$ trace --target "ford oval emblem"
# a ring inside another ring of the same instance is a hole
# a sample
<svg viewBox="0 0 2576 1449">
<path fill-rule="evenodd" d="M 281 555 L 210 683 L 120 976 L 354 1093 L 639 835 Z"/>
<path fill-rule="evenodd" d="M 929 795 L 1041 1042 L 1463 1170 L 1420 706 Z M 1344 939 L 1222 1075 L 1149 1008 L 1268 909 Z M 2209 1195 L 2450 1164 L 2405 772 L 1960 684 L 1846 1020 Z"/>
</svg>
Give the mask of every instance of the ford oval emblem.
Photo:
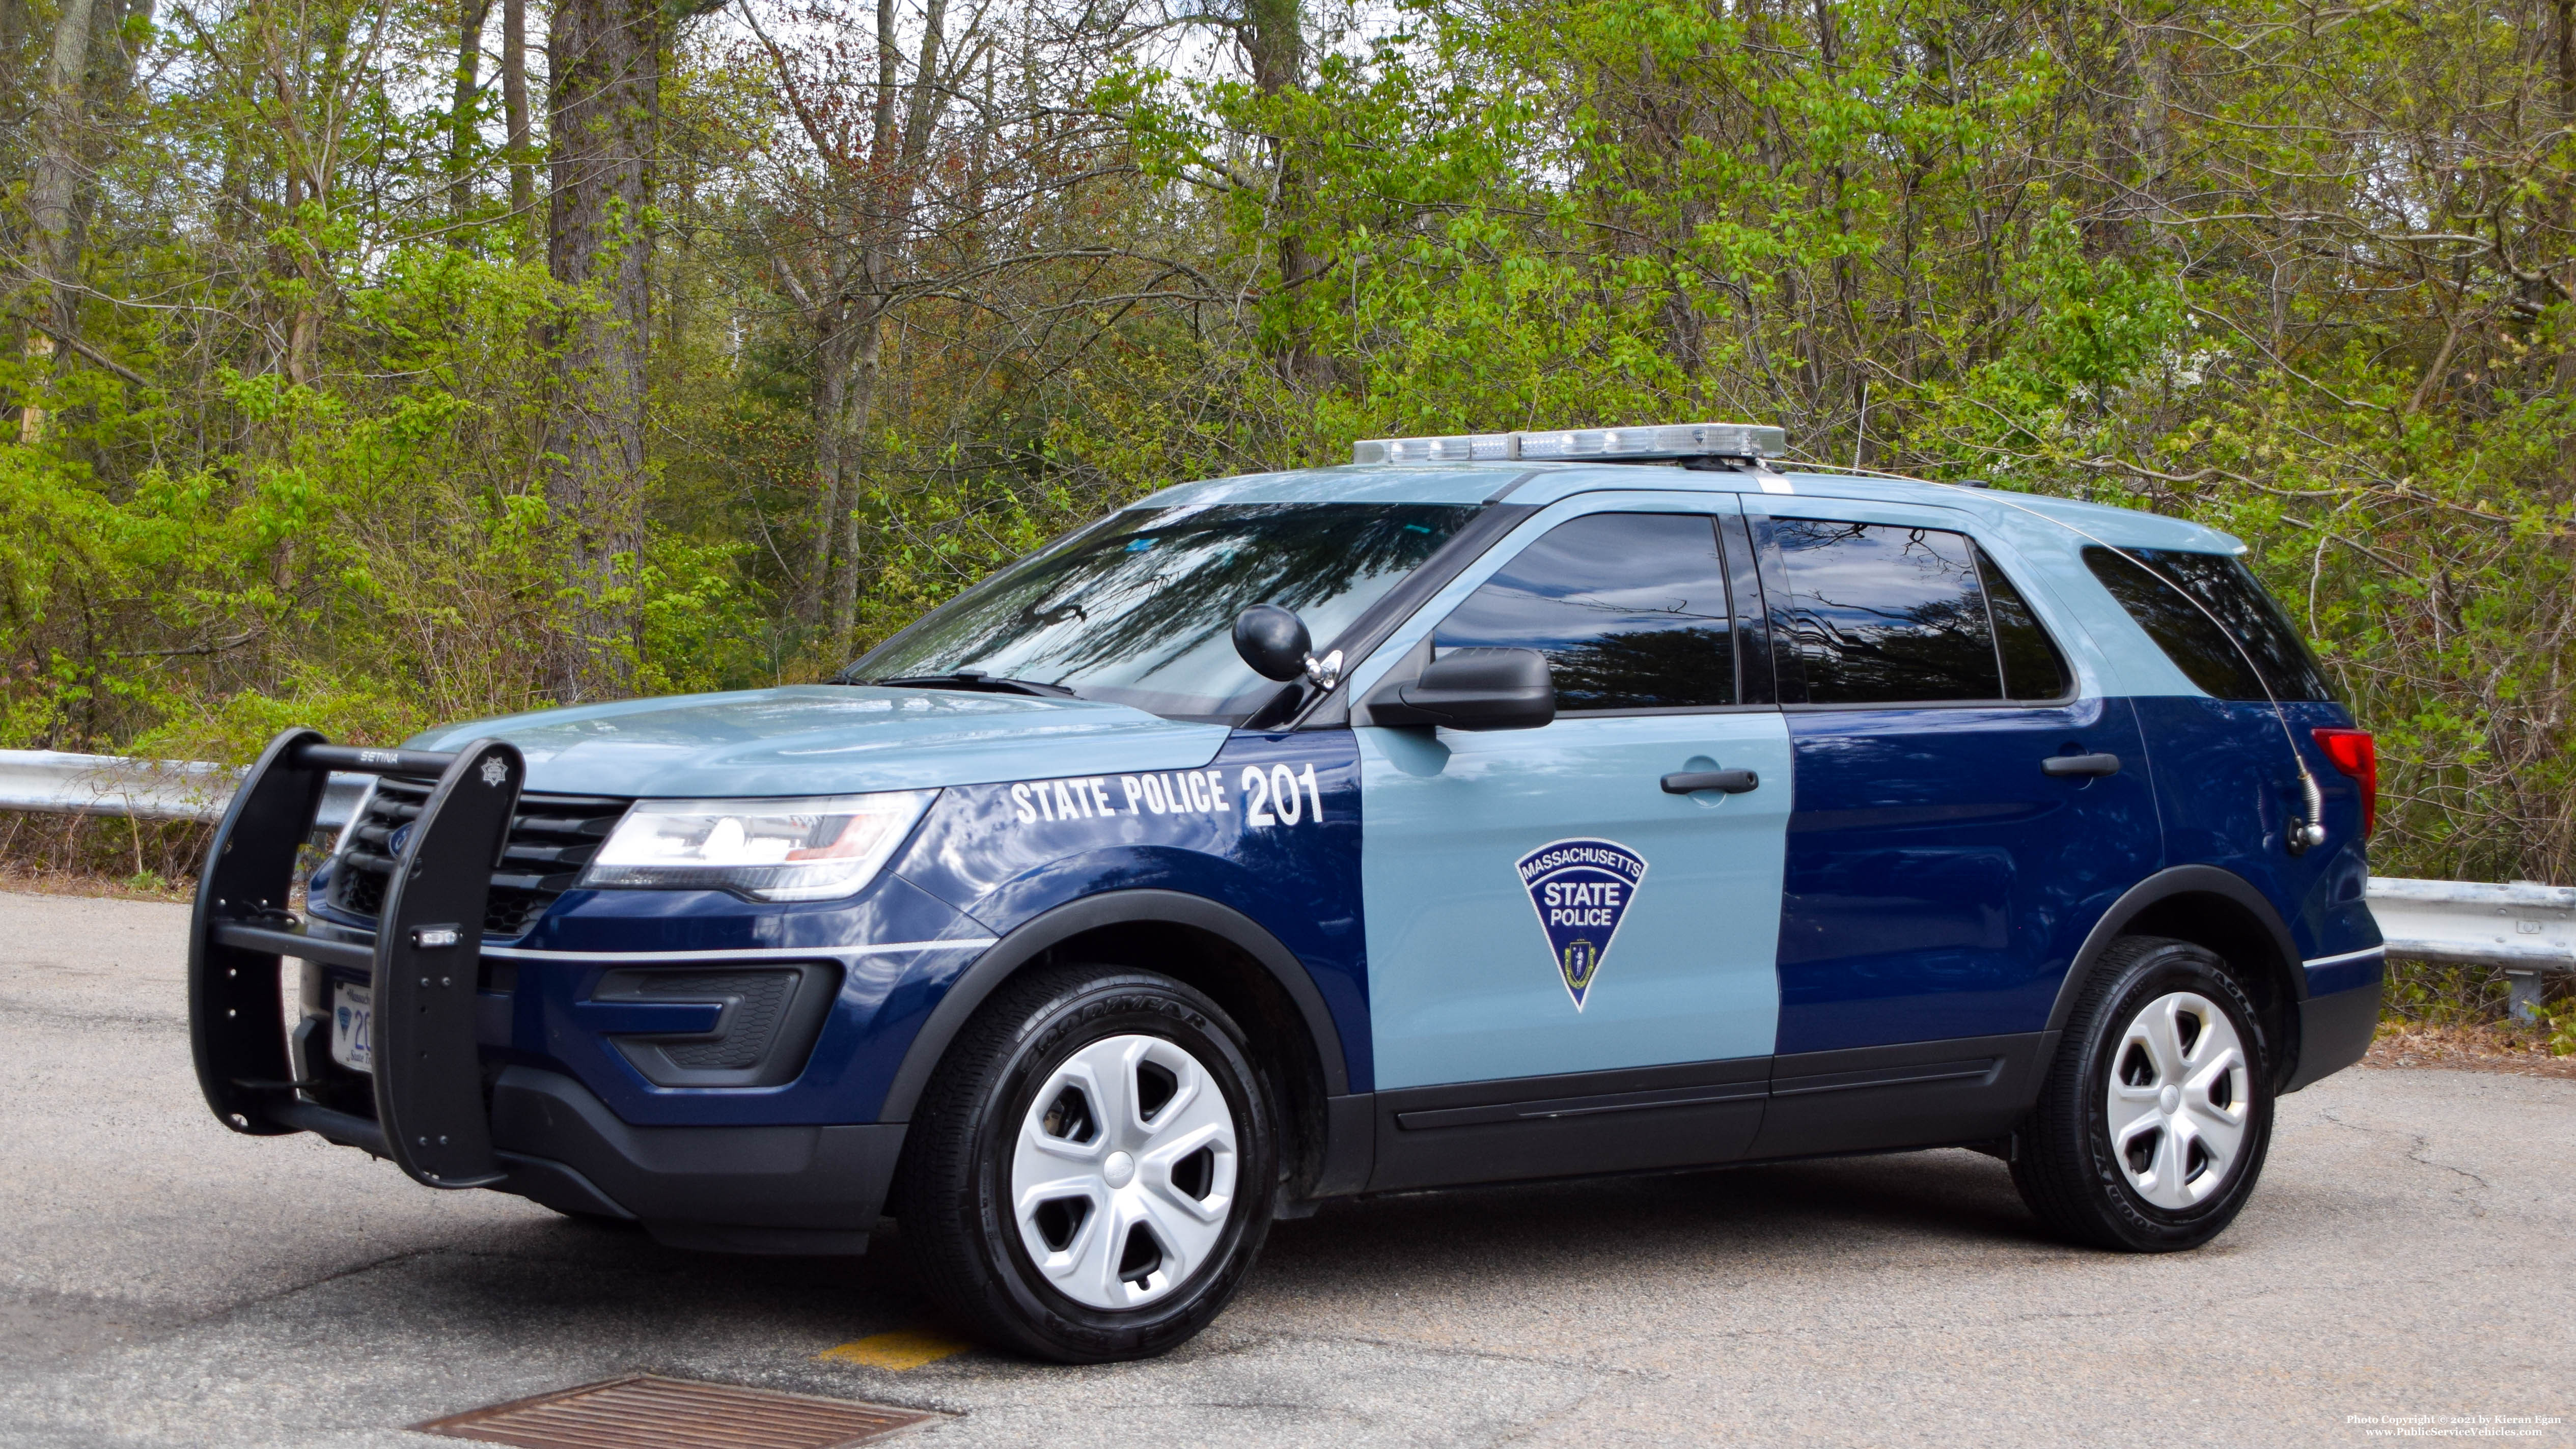
<svg viewBox="0 0 2576 1449">
<path fill-rule="evenodd" d="M 387 844 L 388 852 L 398 857 L 402 852 L 414 830 L 415 822 L 405 822 L 394 829 L 388 836 Z"/>
</svg>

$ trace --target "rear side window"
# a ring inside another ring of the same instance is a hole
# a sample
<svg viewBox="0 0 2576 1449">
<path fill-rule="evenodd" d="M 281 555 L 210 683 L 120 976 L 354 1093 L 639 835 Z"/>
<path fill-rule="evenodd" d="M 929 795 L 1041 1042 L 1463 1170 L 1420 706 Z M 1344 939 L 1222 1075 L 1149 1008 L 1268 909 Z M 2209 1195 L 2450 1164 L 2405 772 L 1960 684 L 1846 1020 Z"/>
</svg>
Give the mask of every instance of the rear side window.
<svg viewBox="0 0 2576 1449">
<path fill-rule="evenodd" d="M 1960 533 L 1918 527 L 1780 518 L 1767 524 L 1767 536 L 1780 552 L 1788 595 L 1786 643 L 1804 677 L 1806 702 L 1823 705 L 2004 699 L 2003 671 L 1974 546 Z"/>
<path fill-rule="evenodd" d="M 1561 524 L 1525 549 L 1457 608 L 1434 632 L 1435 651 L 1463 647 L 1518 647 L 1540 649 L 1550 660 L 1560 710 L 1568 712 L 1721 706 L 1736 703 L 1735 655 L 1727 587 L 1713 517 L 1696 514 L 1611 513 L 1590 515 Z"/>
<path fill-rule="evenodd" d="M 2093 548 L 2084 549 L 2084 561 L 2111 594 L 2194 684 L 2218 699 L 2259 701 L 2266 698 L 2265 683 L 2281 700 L 2327 701 L 2335 698 L 2332 686 L 2284 613 L 2240 560 L 2231 556 L 2168 550 Z"/>
<path fill-rule="evenodd" d="M 2005 697 L 2017 701 L 2042 701 L 2062 699 L 2073 692 L 2073 678 L 2058 648 L 2003 570 L 1980 547 L 1975 554 L 1995 633 L 1997 650 L 2006 686 Z"/>
</svg>

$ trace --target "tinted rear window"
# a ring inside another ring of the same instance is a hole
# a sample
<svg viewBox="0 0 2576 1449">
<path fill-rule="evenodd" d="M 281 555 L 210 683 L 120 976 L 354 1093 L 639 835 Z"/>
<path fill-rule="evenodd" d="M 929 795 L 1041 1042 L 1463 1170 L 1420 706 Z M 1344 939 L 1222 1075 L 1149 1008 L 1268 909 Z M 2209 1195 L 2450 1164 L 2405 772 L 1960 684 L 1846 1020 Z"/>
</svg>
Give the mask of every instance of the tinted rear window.
<svg viewBox="0 0 2576 1449">
<path fill-rule="evenodd" d="M 1789 591 L 1788 644 L 1803 671 L 1808 703 L 1840 704 L 2003 699 L 2004 683 L 1973 545 L 1960 533 L 1906 526 L 1775 518 L 1767 534 L 1780 551 Z"/>
<path fill-rule="evenodd" d="M 1435 649 L 1484 646 L 1535 648 L 1549 656 L 1560 709 L 1568 712 L 1723 706 L 1736 703 L 1734 648 L 1728 595 L 1713 517 L 1696 514 L 1604 513 L 1564 522 L 1527 547 L 1443 621 L 1434 635 Z"/>
<path fill-rule="evenodd" d="M 2058 700 L 2072 692 L 2073 681 L 2062 655 L 2012 581 L 1981 548 L 1975 553 L 1994 626 L 1997 648 L 2005 679 L 2005 697 L 2017 701 Z"/>
<path fill-rule="evenodd" d="M 2222 700 L 2265 700 L 2265 683 L 2281 700 L 2322 701 L 2335 699 L 2334 689 L 2288 618 L 2241 561 L 2231 556 L 2168 550 L 2129 549 L 2122 552 L 2094 545 L 2083 550 L 2087 566 L 2184 674 L 2205 692 Z"/>
</svg>

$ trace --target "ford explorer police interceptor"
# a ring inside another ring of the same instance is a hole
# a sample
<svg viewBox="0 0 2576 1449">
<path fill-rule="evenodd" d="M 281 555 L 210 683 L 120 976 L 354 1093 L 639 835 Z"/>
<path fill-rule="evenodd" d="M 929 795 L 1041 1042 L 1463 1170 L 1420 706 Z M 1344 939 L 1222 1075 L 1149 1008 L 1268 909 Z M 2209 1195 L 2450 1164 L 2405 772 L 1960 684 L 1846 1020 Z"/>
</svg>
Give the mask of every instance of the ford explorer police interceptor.
<svg viewBox="0 0 2576 1449">
<path fill-rule="evenodd" d="M 193 1046 L 206 1100 L 239 1133 L 310 1133 L 384 1157 L 430 1188 L 494 1188 L 701 1250 L 855 1253 L 890 1216 L 929 1293 L 990 1343 L 1071 1362 L 1157 1354 L 1206 1325 L 1244 1280 L 1271 1222 L 1336 1196 L 1950 1145 L 1997 1153 L 2040 1221 L 2071 1241 L 2136 1252 L 2196 1247 L 2239 1213 L 2260 1174 L 2276 1099 L 2358 1059 L 2376 1021 L 2384 951 L 2363 899 L 2376 778 L 2372 746 L 2231 538 L 2179 520 L 2035 496 L 1779 465 L 1778 429 L 1713 424 L 1362 442 L 1353 465 L 1193 482 L 1146 498 L 993 575 L 823 684 L 559 709 L 437 730 L 389 751 L 288 731 L 267 749 L 224 819 L 196 902 L 191 967 Z M 291 914 L 296 859 L 331 771 L 374 777 L 363 805 Z"/>
</svg>

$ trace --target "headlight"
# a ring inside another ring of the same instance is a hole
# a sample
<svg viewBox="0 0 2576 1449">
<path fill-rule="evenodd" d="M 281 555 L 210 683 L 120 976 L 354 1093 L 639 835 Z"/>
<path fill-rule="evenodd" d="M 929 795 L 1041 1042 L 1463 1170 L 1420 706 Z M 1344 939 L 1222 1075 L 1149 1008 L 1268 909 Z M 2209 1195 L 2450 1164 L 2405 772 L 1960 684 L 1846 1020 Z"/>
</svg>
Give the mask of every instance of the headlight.
<svg viewBox="0 0 2576 1449">
<path fill-rule="evenodd" d="M 725 889 L 770 902 L 848 897 L 871 880 L 939 793 L 925 790 L 774 800 L 644 800 L 634 804 L 616 826 L 578 883 L 582 887 L 696 889 Z"/>
</svg>

